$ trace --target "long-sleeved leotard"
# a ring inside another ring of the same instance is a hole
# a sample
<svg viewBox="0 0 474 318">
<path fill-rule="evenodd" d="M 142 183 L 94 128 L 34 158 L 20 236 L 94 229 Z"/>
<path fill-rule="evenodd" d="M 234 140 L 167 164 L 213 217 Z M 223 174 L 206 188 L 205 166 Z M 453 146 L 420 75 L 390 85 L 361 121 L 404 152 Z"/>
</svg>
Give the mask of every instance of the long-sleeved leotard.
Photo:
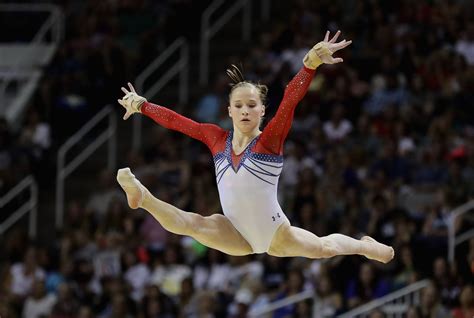
<svg viewBox="0 0 474 318">
<path fill-rule="evenodd" d="M 296 106 L 304 96 L 313 77 L 315 71 L 303 67 L 290 82 L 285 91 L 283 99 L 274 117 L 268 124 L 260 135 L 254 138 L 240 155 L 235 155 L 232 149 L 232 143 L 233 131 L 227 131 L 215 125 L 199 123 L 176 113 L 166 108 L 146 102 L 141 108 L 141 112 L 151 118 L 164 127 L 181 132 L 206 144 L 212 153 L 214 159 L 216 176 L 220 199 L 224 214 L 252 247 L 254 253 L 260 253 L 267 252 L 275 232 L 280 225 L 288 220 L 277 201 L 277 191 L 278 181 L 283 165 L 283 144 L 291 126 Z"/>
</svg>

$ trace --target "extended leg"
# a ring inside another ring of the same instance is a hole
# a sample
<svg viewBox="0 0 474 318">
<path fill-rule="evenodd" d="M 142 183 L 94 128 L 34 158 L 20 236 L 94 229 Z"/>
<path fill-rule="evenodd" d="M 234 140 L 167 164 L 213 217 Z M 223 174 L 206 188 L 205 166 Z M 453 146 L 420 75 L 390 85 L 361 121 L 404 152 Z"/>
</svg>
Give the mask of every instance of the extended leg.
<svg viewBox="0 0 474 318">
<path fill-rule="evenodd" d="M 311 258 L 327 258 L 339 255 L 351 255 L 355 254 L 362 255 L 370 259 L 376 260 L 385 263 L 389 262 L 393 258 L 394 254 L 393 248 L 386 245 L 382 244 L 367 236 L 363 237 L 360 241 L 341 234 L 333 234 L 323 237 L 318 237 L 312 233 L 284 222 L 277 231 L 270 247 L 269 254 L 282 257 L 293 256 L 301 256 Z"/>
<path fill-rule="evenodd" d="M 253 253 L 252 249 L 248 243 L 234 227 L 226 217 L 220 214 L 215 214 L 208 217 L 204 217 L 195 213 L 186 212 L 174 206 L 160 200 L 153 196 L 135 177 L 128 168 L 118 170 L 117 180 L 126 193 L 129 206 L 134 209 L 140 207 L 146 210 L 167 230 L 176 234 L 191 236 L 198 241 L 207 246 L 231 255 L 245 255 Z"/>
</svg>

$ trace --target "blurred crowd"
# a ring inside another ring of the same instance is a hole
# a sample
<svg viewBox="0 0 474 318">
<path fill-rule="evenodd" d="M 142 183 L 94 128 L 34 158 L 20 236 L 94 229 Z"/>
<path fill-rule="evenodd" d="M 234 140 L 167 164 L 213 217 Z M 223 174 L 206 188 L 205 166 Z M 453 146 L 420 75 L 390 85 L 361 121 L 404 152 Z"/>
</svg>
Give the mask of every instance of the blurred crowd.
<svg viewBox="0 0 474 318">
<path fill-rule="evenodd" d="M 275 20 L 255 36 L 246 54 L 230 56 L 222 67 L 242 61 L 245 78 L 269 85 L 267 120 L 274 114 L 288 82 L 301 66 L 304 54 L 323 37 L 326 30 L 343 30 L 342 37 L 354 42 L 340 54 L 345 63 L 319 68 L 306 96 L 298 107 L 284 151 L 285 164 L 279 183 L 279 201 L 292 223 L 322 236 L 336 232 L 355 237 L 367 234 L 395 248 L 395 260 L 384 266 L 359 256 L 337 257 L 328 260 L 284 259 L 261 254 L 235 258 L 205 247 L 190 238 L 167 233 L 146 211 L 131 211 L 114 179 L 114 171 L 102 170 L 88 199 L 68 201 L 66 224 L 57 241 L 32 244 L 19 227 L 11 231 L 2 244 L 0 275 L 0 316 L 9 317 L 246 317 L 249 311 L 308 289 L 316 290 L 315 298 L 276 310 L 271 317 L 310 317 L 314 306 L 321 317 L 331 317 L 422 279 L 432 280 L 422 292 L 420 305 L 409 308 L 407 317 L 446 317 L 465 318 L 474 316 L 474 238 L 458 246 L 453 262 L 447 260 L 447 232 L 451 210 L 474 198 L 474 93 L 474 3 L 467 1 L 324 1 L 295 1 L 291 11 L 275 12 Z M 57 120 L 84 111 L 85 118 L 116 98 L 119 87 L 167 43 L 158 30 L 177 27 L 157 12 L 178 15 L 172 8 L 190 6 L 189 1 L 159 1 L 167 10 L 148 10 L 156 5 L 143 1 L 66 1 L 68 37 L 47 72 L 32 107 L 31 123 L 40 117 L 57 132 L 67 134 L 74 124 Z M 212 159 L 206 147 L 186 136 L 155 126 L 147 132 L 144 151 L 124 155 L 120 160 L 158 197 L 185 210 L 207 215 L 220 212 Z M 226 109 L 230 80 L 217 75 L 207 93 L 185 109 L 185 114 L 197 120 L 232 128 Z M 454 224 L 457 234 L 473 228 L 473 219 L 463 218 Z M 2 160 L 10 137 L 0 137 Z M 375 310 L 370 317 L 383 317 L 383 313 Z"/>
<path fill-rule="evenodd" d="M 200 17 L 192 14 L 190 0 L 151 1 L 141 0 L 122 0 L 118 1 L 46 0 L 8 0 L 3 2 L 28 3 L 54 3 L 62 9 L 64 16 L 65 39 L 58 49 L 51 63 L 45 67 L 39 86 L 30 102 L 20 125 L 9 123 L 0 117 L 0 193 L 4 193 L 25 176 L 32 173 L 46 184 L 50 183 L 49 173 L 54 173 L 52 162 L 55 158 L 55 151 L 75 132 L 107 104 L 115 104 L 122 85 L 135 77 L 170 43 L 179 35 L 194 36 L 198 33 L 196 28 L 190 29 L 178 22 L 182 18 L 191 23 Z M 15 12 L 0 12 L 0 41 L 11 43 L 31 41 L 35 33 L 34 26 L 40 27 L 46 18 L 45 14 L 29 14 L 26 18 Z M 208 5 L 210 1 L 206 0 L 193 5 L 197 10 Z"/>
</svg>

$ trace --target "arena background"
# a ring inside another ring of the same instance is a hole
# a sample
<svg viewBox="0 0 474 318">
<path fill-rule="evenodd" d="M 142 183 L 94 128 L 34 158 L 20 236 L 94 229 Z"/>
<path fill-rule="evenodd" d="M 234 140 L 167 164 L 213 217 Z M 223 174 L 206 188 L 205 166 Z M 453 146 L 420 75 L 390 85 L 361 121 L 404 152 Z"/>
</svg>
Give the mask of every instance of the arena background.
<svg viewBox="0 0 474 318">
<path fill-rule="evenodd" d="M 466 0 L 394 1 L 359 0 L 320 1 L 60 0 L 56 1 L 1 1 L 0 9 L 0 317 L 337 317 L 356 317 L 355 308 L 370 303 L 359 311 L 361 317 L 474 317 L 474 234 L 473 230 L 474 184 L 474 2 Z M 160 127 L 147 118 L 122 121 L 123 108 L 115 102 L 122 94 L 119 88 L 130 81 L 150 100 L 202 122 L 213 122 L 230 129 L 226 108 L 230 82 L 224 71 L 233 63 L 242 66 L 246 78 L 270 86 L 266 119 L 272 117 L 289 80 L 302 65 L 302 58 L 309 48 L 323 38 L 326 31 L 342 30 L 342 37 L 354 43 L 339 53 L 345 63 L 320 66 L 307 95 L 297 108 L 293 125 L 285 146 L 285 165 L 280 181 L 279 200 L 292 222 L 321 236 L 336 232 L 356 237 L 366 233 L 395 248 L 395 259 L 385 266 L 355 255 L 324 260 L 262 256 L 231 257 L 207 248 L 189 238 L 168 234 L 147 212 L 130 210 L 114 176 L 117 169 L 128 165 L 156 196 L 188 211 L 204 214 L 221 213 L 210 154 L 199 142 Z"/>
</svg>

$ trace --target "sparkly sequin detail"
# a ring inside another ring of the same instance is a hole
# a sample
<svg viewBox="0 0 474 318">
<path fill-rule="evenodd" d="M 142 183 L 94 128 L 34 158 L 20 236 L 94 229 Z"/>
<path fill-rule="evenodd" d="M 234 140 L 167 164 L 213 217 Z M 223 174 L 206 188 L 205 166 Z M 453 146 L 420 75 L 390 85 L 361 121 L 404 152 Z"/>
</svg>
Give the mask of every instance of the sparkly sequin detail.
<svg viewBox="0 0 474 318">
<path fill-rule="evenodd" d="M 141 109 L 142 114 L 146 115 L 165 128 L 175 130 L 185 134 L 206 144 L 213 154 L 213 156 L 216 152 L 215 146 L 219 141 L 224 139 L 227 132 L 218 126 L 213 124 L 199 123 L 191 119 L 181 115 L 167 108 L 147 102 L 145 102 Z"/>
<path fill-rule="evenodd" d="M 244 151 L 236 168 L 232 163 L 232 145 L 233 131 L 230 131 L 227 137 L 225 151 L 218 153 L 214 156 L 214 160 L 216 173 L 216 180 L 218 185 L 226 171 L 230 168 L 237 174 L 241 167 L 245 169 L 253 175 L 264 182 L 275 185 L 283 167 L 283 156 L 279 155 L 256 153 L 252 151 L 260 136 L 255 137 L 247 146 Z"/>
<path fill-rule="evenodd" d="M 261 143 L 274 154 L 282 154 L 283 144 L 290 130 L 295 108 L 305 95 L 314 75 L 315 71 L 307 68 L 303 67 L 294 77 L 287 86 L 282 100 L 275 115 L 265 128 L 261 135 L 260 140 Z"/>
</svg>

